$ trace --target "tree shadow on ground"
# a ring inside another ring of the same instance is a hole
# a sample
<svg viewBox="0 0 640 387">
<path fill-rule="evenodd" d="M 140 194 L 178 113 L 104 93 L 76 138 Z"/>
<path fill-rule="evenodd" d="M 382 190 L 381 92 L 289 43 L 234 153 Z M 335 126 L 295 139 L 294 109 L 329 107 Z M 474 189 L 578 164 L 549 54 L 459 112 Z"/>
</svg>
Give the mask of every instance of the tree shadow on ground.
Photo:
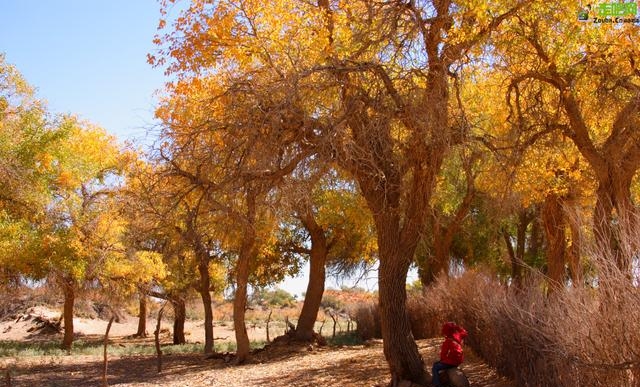
<svg viewBox="0 0 640 387">
<path fill-rule="evenodd" d="M 354 356 L 327 363 L 321 366 L 301 369 L 294 369 L 285 374 L 256 379 L 259 385 L 272 386 L 372 386 L 387 386 L 390 377 L 387 364 L 382 353 L 382 343 L 375 343 L 380 350 L 363 356 L 359 354 L 357 348 L 353 348 Z M 515 387 L 514 383 L 505 378 L 500 376 L 480 359 L 468 350 L 465 363 L 462 368 L 469 379 L 472 387 Z M 438 359 L 440 341 L 436 339 L 422 340 L 417 343 L 425 364 L 425 368 L 429 371 L 433 362 Z"/>
<path fill-rule="evenodd" d="M 380 375 L 385 375 L 387 370 L 387 364 L 380 361 L 380 354 L 357 355 L 357 349 L 346 349 L 346 351 L 354 351 L 354 356 L 329 362 L 321 366 L 312 367 L 300 369 L 293 369 L 285 374 L 274 376 L 255 379 L 258 385 L 273 386 L 342 386 L 364 385 L 375 386 L 381 382 Z"/>
<path fill-rule="evenodd" d="M 98 386 L 102 385 L 102 372 L 103 362 L 94 358 L 87 361 L 74 361 L 66 362 L 64 358 L 52 358 L 49 364 L 21 365 L 11 367 L 11 371 L 14 376 L 11 387 L 37 387 Z M 160 382 L 166 374 L 179 375 L 185 375 L 198 370 L 211 369 L 211 363 L 204 361 L 202 355 L 186 354 L 171 354 L 163 357 L 163 372 L 158 374 L 156 358 L 151 356 L 129 356 L 110 360 L 108 364 L 108 380 L 110 385 L 114 385 L 126 383 L 151 382 Z"/>
<path fill-rule="evenodd" d="M 157 373 L 157 357 L 153 355 L 142 355 L 110 356 L 107 373 L 109 385 L 148 383 L 164 384 L 169 376 L 173 380 L 202 371 L 210 371 L 234 366 L 221 359 L 207 359 L 202 353 L 189 353 L 187 354 L 164 354 L 162 358 L 162 373 Z M 65 356 L 52 356 L 47 360 L 22 361 L 8 367 L 12 376 L 11 387 L 37 387 L 102 386 L 102 379 L 103 361 L 96 356 L 69 355 Z M 248 363 L 276 363 L 283 360 L 307 354 L 307 346 L 300 344 L 273 348 L 268 351 L 258 351 Z M 100 344 L 96 339 L 84 344 L 95 346 Z"/>
<path fill-rule="evenodd" d="M 147 386 L 263 386 L 350 386 L 357 387 L 386 386 L 389 380 L 388 366 L 384 358 L 381 342 L 373 342 L 366 346 L 321 348 L 304 346 L 285 346 L 258 352 L 246 367 L 229 365 L 222 360 L 206 360 L 203 354 L 166 354 L 163 358 L 163 371 L 158 374 L 156 356 L 127 356 L 111 358 L 108 365 L 108 381 L 111 386 L 124 385 Z M 22 362 L 10 367 L 13 377 L 11 387 L 37 387 L 102 386 L 102 361 L 96 356 L 51 357 L 50 362 Z M 514 383 L 500 377 L 471 352 L 467 350 L 465 363 L 462 368 L 471 381 L 471 387 L 515 387 Z M 418 346 L 426 367 L 429 371 L 432 363 L 437 358 L 441 339 L 419 340 Z"/>
</svg>

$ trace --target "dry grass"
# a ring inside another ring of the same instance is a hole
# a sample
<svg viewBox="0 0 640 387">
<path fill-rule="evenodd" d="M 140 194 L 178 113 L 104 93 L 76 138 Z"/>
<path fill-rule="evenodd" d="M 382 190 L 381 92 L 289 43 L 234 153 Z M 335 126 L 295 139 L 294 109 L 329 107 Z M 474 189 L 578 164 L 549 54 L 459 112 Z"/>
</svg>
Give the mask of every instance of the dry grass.
<svg viewBox="0 0 640 387">
<path fill-rule="evenodd" d="M 592 386 L 640 386 L 640 291 L 620 272 L 607 261 L 595 262 L 599 273 L 597 286 L 566 287 L 549 293 L 546 279 L 540 275 L 533 275 L 521 291 L 507 287 L 489 276 L 478 273 L 470 273 L 457 280 L 441 281 L 421 297 L 425 309 L 420 315 L 427 319 L 433 317 L 433 300 L 438 300 L 445 293 L 448 302 L 435 301 L 435 305 L 443 305 L 440 322 L 446 319 L 454 320 L 465 326 L 470 332 L 467 342 L 487 363 L 516 380 L 519 386 L 550 386 L 567 387 Z M 427 320 L 423 324 L 425 331 L 434 325 Z"/>
<path fill-rule="evenodd" d="M 615 265 L 615 260 L 603 253 L 591 254 L 592 277 L 584 283 L 552 290 L 546 278 L 541 273 L 531 273 L 527 281 L 521 289 L 515 289 L 500 282 L 492 275 L 470 271 L 458 279 L 442 279 L 423 293 L 410 294 L 408 308 L 415 337 L 432 337 L 438 335 L 440 326 L 444 321 L 453 320 L 465 326 L 470 333 L 466 343 L 493 368 L 515 380 L 518 386 L 591 387 L 617 386 L 636 387 L 640 385 L 640 290 L 637 283 Z M 365 305 L 357 312 L 358 332 L 365 337 L 379 337 L 377 308 L 373 305 Z"/>
</svg>

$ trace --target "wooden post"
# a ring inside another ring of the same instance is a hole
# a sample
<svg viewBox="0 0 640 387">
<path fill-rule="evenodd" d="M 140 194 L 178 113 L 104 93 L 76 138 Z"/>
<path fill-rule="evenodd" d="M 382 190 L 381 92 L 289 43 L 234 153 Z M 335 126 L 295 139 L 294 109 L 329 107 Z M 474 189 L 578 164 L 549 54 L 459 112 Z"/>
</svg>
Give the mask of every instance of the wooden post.
<svg viewBox="0 0 640 387">
<path fill-rule="evenodd" d="M 103 368 L 103 373 L 102 377 L 103 381 L 103 387 L 108 387 L 107 375 L 108 361 L 108 354 L 107 350 L 108 346 L 108 340 L 109 332 L 111 328 L 112 324 L 115 319 L 115 315 L 112 315 L 107 326 L 104 338 L 104 350 L 103 355 L 104 353 Z"/>
</svg>

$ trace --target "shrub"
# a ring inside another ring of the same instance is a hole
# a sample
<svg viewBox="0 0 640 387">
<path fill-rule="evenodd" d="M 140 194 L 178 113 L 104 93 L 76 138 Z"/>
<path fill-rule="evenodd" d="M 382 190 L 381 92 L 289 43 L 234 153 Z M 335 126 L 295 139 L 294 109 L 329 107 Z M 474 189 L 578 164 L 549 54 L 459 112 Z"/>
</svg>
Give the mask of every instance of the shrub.
<svg viewBox="0 0 640 387">
<path fill-rule="evenodd" d="M 618 269 L 613 258 L 601 253 L 592 255 L 591 264 L 598 275 L 581 284 L 551 289 L 543 273 L 533 272 L 519 289 L 499 281 L 494 275 L 471 271 L 456 279 L 441 279 L 424 291 L 410 293 L 407 306 L 414 336 L 420 338 L 437 336 L 442 323 L 449 320 L 459 323 L 470 332 L 465 344 L 502 374 L 513 378 L 518 386 L 596 387 L 612 385 L 630 387 L 640 385 L 640 292 L 637 282 Z M 363 340 L 381 337 L 377 304 L 369 303 L 354 310 L 358 333 Z"/>
<path fill-rule="evenodd" d="M 419 303 L 420 307 L 409 308 L 412 320 L 418 321 L 426 332 L 434 315 L 444 317 L 439 321 L 452 320 L 464 326 L 470 332 L 466 344 L 498 371 L 514 379 L 519 386 L 553 386 L 564 387 L 593 386 L 637 386 L 640 379 L 640 361 L 637 350 L 640 346 L 640 293 L 627 276 L 619 272 L 610 261 L 598 262 L 598 285 L 561 288 L 550 293 L 546 280 L 541 274 L 533 274 L 521 289 L 505 286 L 489 275 L 471 272 L 456 280 L 441 281 L 427 291 Z M 438 302 L 443 293 L 450 302 Z M 442 306 L 441 312 L 436 312 L 434 306 Z M 416 304 L 416 298 L 408 302 Z"/>
<path fill-rule="evenodd" d="M 274 290 L 256 289 L 252 295 L 250 302 L 264 307 L 277 307 L 282 308 L 291 307 L 295 306 L 296 302 L 295 297 L 288 292 L 282 289 L 277 288 Z"/>
<path fill-rule="evenodd" d="M 374 338 L 382 338 L 381 331 L 380 318 L 378 306 L 375 302 L 361 304 L 358 308 L 355 309 L 354 315 L 354 319 L 356 322 L 356 331 L 362 340 L 368 340 Z"/>
</svg>

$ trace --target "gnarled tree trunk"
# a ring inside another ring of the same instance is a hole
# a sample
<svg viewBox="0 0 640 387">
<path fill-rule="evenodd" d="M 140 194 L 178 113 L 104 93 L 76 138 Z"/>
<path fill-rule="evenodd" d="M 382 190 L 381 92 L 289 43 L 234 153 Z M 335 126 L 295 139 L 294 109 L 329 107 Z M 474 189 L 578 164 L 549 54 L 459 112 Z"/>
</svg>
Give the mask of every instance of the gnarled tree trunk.
<svg viewBox="0 0 640 387">
<path fill-rule="evenodd" d="M 631 200 L 631 185 L 633 175 L 627 171 L 617 171 L 617 165 L 607 165 L 609 171 L 599 184 L 597 191 L 597 199 L 594 214 L 594 231 L 602 246 L 607 246 L 618 267 L 626 273 L 631 279 L 631 259 L 637 248 L 636 237 L 633 232 L 638 222 L 636 209 Z"/>
<path fill-rule="evenodd" d="M 552 290 L 561 288 L 564 284 L 565 278 L 566 249 L 567 247 L 566 243 L 565 228 L 566 224 L 564 216 L 562 199 L 556 193 L 551 193 L 546 196 L 542 214 L 546 240 L 547 275 L 550 281 L 550 289 Z"/>
<path fill-rule="evenodd" d="M 411 329 L 407 313 L 406 302 L 406 283 L 407 273 L 413 257 L 415 246 L 401 244 L 398 225 L 398 218 L 387 221 L 376 221 L 380 259 L 379 274 L 379 303 L 381 318 L 381 327 L 383 339 L 385 357 L 390 367 L 393 381 L 398 382 L 404 379 L 426 385 L 427 379 L 422 358 L 418 351 Z"/>
<path fill-rule="evenodd" d="M 186 317 L 186 308 L 185 299 L 177 297 L 170 300 L 174 309 L 173 339 L 173 344 L 185 344 L 186 342 L 184 329 Z"/>
<path fill-rule="evenodd" d="M 248 358 L 250 350 L 250 343 L 245 322 L 245 315 L 247 303 L 247 291 L 250 269 L 250 261 L 255 258 L 257 254 L 256 243 L 256 231 L 254 227 L 256 216 L 256 201 L 255 194 L 248 192 L 246 194 L 246 214 L 243 239 L 236 266 L 236 291 L 233 306 L 233 310 L 234 326 L 237 346 L 236 361 L 239 364 L 243 363 Z"/>
<path fill-rule="evenodd" d="M 298 320 L 298 324 L 296 330 L 296 338 L 299 340 L 308 341 L 313 339 L 314 327 L 322 299 L 325 287 L 325 279 L 326 275 L 325 267 L 328 251 L 326 236 L 322 227 L 317 224 L 310 210 L 301 219 L 311 238 L 310 266 L 309 279 L 302 309 Z"/>
<path fill-rule="evenodd" d="M 567 253 L 567 258 L 569 266 L 569 271 L 573 286 L 577 286 L 582 282 L 583 276 L 583 271 L 581 263 L 581 246 L 582 236 L 580 231 L 580 227 L 576 218 L 570 214 L 567 219 L 570 231 L 571 239 L 571 244 Z"/>
<path fill-rule="evenodd" d="M 200 276 L 200 281 L 199 292 L 202 300 L 204 311 L 204 323 L 205 339 L 204 354 L 210 354 L 214 352 L 213 321 L 212 301 L 210 291 L 210 278 L 208 268 L 208 254 L 205 256 L 201 257 L 199 261 L 198 268 Z"/>
<path fill-rule="evenodd" d="M 63 349 L 71 350 L 74 338 L 74 323 L 73 323 L 76 286 L 75 280 L 69 279 L 64 279 L 63 282 L 64 304 L 63 309 L 64 335 L 62 345 Z"/>
<path fill-rule="evenodd" d="M 146 327 L 147 311 L 147 296 L 143 292 L 139 292 L 139 316 L 137 331 L 135 335 L 137 337 L 146 337 L 147 335 Z"/>
</svg>

